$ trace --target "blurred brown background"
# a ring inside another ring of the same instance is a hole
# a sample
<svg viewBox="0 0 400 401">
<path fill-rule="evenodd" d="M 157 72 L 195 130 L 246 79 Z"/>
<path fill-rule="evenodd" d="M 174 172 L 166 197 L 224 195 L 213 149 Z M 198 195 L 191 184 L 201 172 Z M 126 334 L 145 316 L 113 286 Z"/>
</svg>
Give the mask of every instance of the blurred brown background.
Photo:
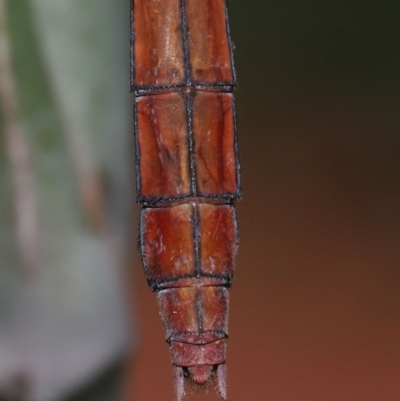
<svg viewBox="0 0 400 401">
<path fill-rule="evenodd" d="M 239 86 L 236 92 L 242 172 L 243 200 L 237 204 L 241 238 L 236 277 L 231 293 L 230 334 L 228 345 L 229 401 L 249 400 L 300 401 L 394 401 L 400 399 L 400 268 L 399 236 L 400 232 L 400 111 L 400 3 L 396 1 L 293 1 L 229 0 L 229 7 Z M 137 299 L 142 348 L 126 374 L 125 401 L 173 400 L 172 371 L 154 296 L 147 288 L 143 275 L 139 270 Z M 208 395 L 188 399 L 218 400 L 211 388 Z"/>
</svg>

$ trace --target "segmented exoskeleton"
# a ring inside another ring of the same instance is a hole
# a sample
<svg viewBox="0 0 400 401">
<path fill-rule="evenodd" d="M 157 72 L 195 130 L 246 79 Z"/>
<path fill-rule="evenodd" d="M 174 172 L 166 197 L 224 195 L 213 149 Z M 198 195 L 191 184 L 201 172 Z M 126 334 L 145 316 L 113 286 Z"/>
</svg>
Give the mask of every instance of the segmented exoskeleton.
<svg viewBox="0 0 400 401">
<path fill-rule="evenodd" d="M 132 65 L 131 84 L 135 99 L 135 128 L 137 187 L 137 201 L 143 205 L 140 220 L 139 246 L 149 287 L 158 293 L 158 301 L 168 343 L 171 351 L 177 401 L 183 399 L 185 379 L 200 386 L 207 384 L 216 376 L 221 397 L 227 400 L 225 355 L 229 296 L 227 289 L 231 285 L 238 242 L 238 234 L 233 201 L 240 197 L 240 184 L 234 101 L 232 92 L 235 87 L 235 76 L 225 0 L 132 0 Z"/>
</svg>

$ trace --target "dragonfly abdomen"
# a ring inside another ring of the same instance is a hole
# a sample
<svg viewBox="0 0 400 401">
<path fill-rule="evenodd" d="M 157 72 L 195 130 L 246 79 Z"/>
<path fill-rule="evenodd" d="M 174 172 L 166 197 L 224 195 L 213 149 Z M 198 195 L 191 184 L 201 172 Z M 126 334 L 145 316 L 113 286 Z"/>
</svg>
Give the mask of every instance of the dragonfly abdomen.
<svg viewBox="0 0 400 401">
<path fill-rule="evenodd" d="M 235 74 L 224 0 L 132 0 L 132 89 L 135 95 L 135 128 L 137 183 L 137 199 L 144 207 L 141 213 L 139 241 L 146 278 L 151 289 L 158 292 L 158 302 L 174 367 L 177 401 L 183 399 L 185 378 L 199 385 L 207 384 L 215 375 L 221 397 L 226 400 L 226 386 L 225 341 L 228 335 L 228 312 L 229 296 L 227 288 L 231 286 L 238 243 L 237 223 L 233 201 L 240 196 L 240 184 L 234 101 L 232 91 L 235 86 Z"/>
</svg>

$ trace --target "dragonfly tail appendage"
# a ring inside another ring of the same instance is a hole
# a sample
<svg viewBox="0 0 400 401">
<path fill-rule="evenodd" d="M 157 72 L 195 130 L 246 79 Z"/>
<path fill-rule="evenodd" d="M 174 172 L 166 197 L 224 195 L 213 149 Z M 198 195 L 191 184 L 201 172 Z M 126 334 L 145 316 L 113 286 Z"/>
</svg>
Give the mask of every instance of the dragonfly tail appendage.
<svg viewBox="0 0 400 401">
<path fill-rule="evenodd" d="M 227 370 L 226 363 L 215 365 L 196 365 L 184 368 L 184 367 L 174 365 L 174 384 L 176 397 L 176 401 L 182 401 L 185 396 L 185 380 L 190 385 L 199 388 L 204 388 L 211 384 L 211 382 L 216 381 L 218 393 L 223 401 L 227 401 Z"/>
<path fill-rule="evenodd" d="M 184 386 L 184 377 L 183 368 L 179 366 L 174 366 L 174 384 L 176 399 L 176 401 L 183 401 L 185 395 Z"/>
<path fill-rule="evenodd" d="M 219 364 L 217 368 L 217 372 L 218 390 L 220 397 L 225 401 L 227 401 L 227 365 L 225 364 Z"/>
</svg>

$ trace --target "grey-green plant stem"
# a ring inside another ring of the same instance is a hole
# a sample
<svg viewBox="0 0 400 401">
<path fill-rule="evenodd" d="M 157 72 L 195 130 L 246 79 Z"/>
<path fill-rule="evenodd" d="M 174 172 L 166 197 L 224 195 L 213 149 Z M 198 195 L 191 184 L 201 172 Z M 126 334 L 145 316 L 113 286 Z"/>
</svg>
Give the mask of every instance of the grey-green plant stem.
<svg viewBox="0 0 400 401">
<path fill-rule="evenodd" d="M 39 270 L 41 259 L 38 210 L 36 192 L 29 149 L 24 135 L 24 131 L 19 108 L 18 99 L 12 65 L 10 46 L 10 37 L 7 24 L 7 17 L 6 0 L 0 0 L 0 102 L 3 118 L 4 145 L 9 162 L 11 178 L 13 185 L 13 198 L 15 229 L 16 240 L 20 257 L 21 268 L 25 274 L 31 276 L 37 274 Z"/>
</svg>

